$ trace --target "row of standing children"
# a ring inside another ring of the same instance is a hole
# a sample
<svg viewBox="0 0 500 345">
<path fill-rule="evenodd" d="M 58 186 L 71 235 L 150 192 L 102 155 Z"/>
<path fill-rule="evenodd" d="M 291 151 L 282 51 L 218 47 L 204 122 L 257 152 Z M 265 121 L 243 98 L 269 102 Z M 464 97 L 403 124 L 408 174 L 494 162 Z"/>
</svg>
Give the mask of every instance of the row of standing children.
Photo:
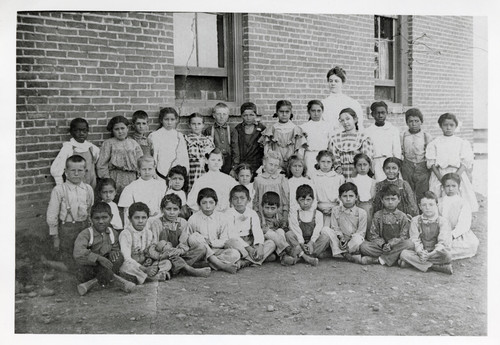
<svg viewBox="0 0 500 345">
<path fill-rule="evenodd" d="M 72 122 L 70 131 L 73 137 L 70 143 L 72 145 L 71 149 L 78 154 L 82 152 L 88 152 L 87 158 L 84 162 L 90 161 L 90 164 L 96 162 L 96 157 L 100 157 L 97 160 L 97 170 L 99 175 L 108 178 L 107 184 L 103 183 L 102 185 L 118 192 L 120 187 L 116 186 L 113 186 L 111 181 L 119 180 L 123 187 L 127 181 L 131 180 L 134 164 L 134 157 L 139 157 L 143 155 L 145 147 L 141 147 L 138 142 L 135 145 L 128 140 L 127 133 L 127 128 L 128 124 L 126 119 L 119 117 L 113 118 L 108 127 L 113 133 L 114 137 L 104 142 L 100 152 L 96 147 L 88 143 L 85 139 L 88 132 L 88 125 L 83 119 L 76 119 L 77 121 Z M 270 136 L 263 136 L 263 140 L 259 139 L 260 142 L 266 143 L 265 148 L 265 152 L 270 152 L 269 157 L 274 158 L 276 167 L 280 164 L 283 168 L 283 161 L 290 158 L 289 153 L 296 153 L 300 154 L 300 149 L 304 146 L 298 143 L 303 141 L 304 137 L 300 135 L 300 131 L 295 125 L 291 130 L 286 126 L 280 126 L 284 128 L 277 128 L 271 127 L 274 128 L 266 133 Z M 66 212 L 60 211 L 56 218 L 55 224 L 61 221 L 63 224 L 67 223 L 67 218 L 70 216 L 72 220 L 71 224 L 75 224 L 82 217 L 79 213 L 84 213 L 78 205 L 77 210 L 72 209 L 71 198 L 66 194 L 66 197 L 58 195 L 62 205 L 66 199 Z M 277 115 L 281 124 L 286 124 L 291 116 L 291 104 L 289 104 L 285 101 L 279 101 L 277 108 Z M 334 169 L 330 169 L 332 164 L 327 160 L 333 161 L 333 158 L 326 150 L 320 158 L 318 154 L 317 161 L 320 169 L 317 169 L 322 173 L 329 173 Z M 261 181 L 276 180 L 278 181 L 284 177 L 280 174 L 276 174 L 271 167 L 265 165 L 264 163 L 265 168 L 263 173 L 259 175 Z M 332 201 L 327 196 L 317 201 L 318 207 L 326 216 L 330 215 L 333 208 Z M 174 113 L 174 120 L 168 114 L 173 113 L 168 111 L 163 113 L 163 118 L 168 120 L 164 121 L 160 121 L 166 130 L 172 130 L 178 118 Z M 269 185 L 267 186 L 259 187 L 259 178 L 257 178 L 254 187 L 255 196 L 254 203 L 257 207 L 261 206 L 258 201 L 265 191 L 268 191 Z M 157 163 L 146 158 L 143 161 L 150 161 L 143 165 L 147 165 L 149 172 L 141 173 L 141 176 L 153 175 L 151 170 L 152 170 L 156 167 L 157 172 L 160 176 Z M 286 188 L 287 183 L 277 183 L 281 188 L 280 193 L 284 200 L 288 199 L 289 201 L 290 196 L 284 188 Z M 286 150 L 277 138 L 284 138 L 286 133 L 289 139 L 282 142 L 284 144 L 292 142 L 294 149 L 291 149 L 292 145 Z M 222 165 L 224 161 L 222 152 L 222 155 L 211 155 L 215 157 L 216 163 Z M 285 217 L 284 216 L 285 221 L 288 217 L 286 216 L 289 210 L 289 204 L 285 202 L 282 203 Z M 295 170 L 298 170 L 294 174 L 291 172 L 295 169 L 290 169 L 291 177 L 294 178 L 300 178 L 299 170 L 296 166 Z M 90 183 L 95 185 L 94 179 L 96 179 L 86 172 L 85 177 Z M 63 194 L 68 193 L 68 187 L 58 181 L 60 185 L 63 186 L 62 193 Z M 57 231 L 54 231 L 54 219 L 52 219 L 51 234 L 57 235 Z M 141 161 L 140 159 L 136 159 L 135 169 L 141 170 L 141 167 L 137 163 Z M 295 162 L 295 166 L 300 165 L 300 159 L 296 158 L 291 163 Z M 59 242 L 58 236 L 54 236 L 54 244 L 58 246 Z M 178 140 L 175 146 L 177 151 L 182 138 L 178 137 Z M 89 198 L 89 194 L 88 192 L 84 204 L 89 204 L 88 200 L 93 198 Z M 70 173 L 71 169 L 66 165 L 65 171 L 67 168 L 66 176 Z M 337 179 L 336 185 L 340 185 L 342 181 L 341 179 Z M 245 171 L 252 172 L 251 169 L 242 169 L 244 176 Z M 324 168 L 321 170 L 321 160 L 326 157 L 323 161 Z M 76 200 L 82 199 L 81 196 L 76 193 Z M 107 164 L 99 164 L 102 158 L 105 163 L 107 159 Z M 153 148 L 153 154 L 155 145 L 147 145 L 147 147 Z M 116 180 L 110 179 L 105 176 L 113 176 Z M 177 157 L 171 162 L 170 166 L 179 158 Z M 324 186 L 325 184 L 320 182 L 315 185 Z M 302 162 L 302 169 L 305 170 L 305 164 Z M 107 171 L 107 173 L 100 174 L 99 171 Z M 276 145 L 274 152 L 272 149 L 272 145 Z M 186 181 L 186 174 L 183 174 L 184 181 Z M 337 188 L 321 188 L 330 190 Z M 200 118 L 197 116 L 193 116 L 192 119 Z M 369 159 L 364 158 L 368 164 L 369 163 Z M 116 207 L 113 216 L 116 217 Z M 395 162 L 388 162 L 388 166 Z M 103 188 L 100 192 L 104 195 Z M 118 218 L 117 218 L 115 223 L 119 223 Z M 120 167 L 120 163 L 124 163 L 123 166 Z M 441 117 L 439 124 L 442 125 Z M 384 168 L 386 167 L 385 160 L 384 162 Z M 53 194 L 57 192 L 55 188 Z M 192 208 L 196 211 L 196 206 Z M 75 232 L 73 232 L 73 237 L 75 237 Z M 172 126 L 171 122 L 175 122 Z M 151 134 L 147 141 L 151 138 Z M 150 140 L 154 142 L 154 138 Z M 290 164 L 291 168 L 294 164 Z M 228 207 L 224 207 L 221 209 L 225 209 Z M 319 194 L 317 199 L 320 199 Z M 210 162 L 210 155 L 208 158 Z M 51 208 L 49 204 L 49 211 Z M 329 222 L 326 220 L 325 224 Z M 454 121 L 456 123 L 456 117 Z M 65 147 L 63 144 L 63 150 Z M 154 212 L 157 214 L 160 212 Z"/>
</svg>

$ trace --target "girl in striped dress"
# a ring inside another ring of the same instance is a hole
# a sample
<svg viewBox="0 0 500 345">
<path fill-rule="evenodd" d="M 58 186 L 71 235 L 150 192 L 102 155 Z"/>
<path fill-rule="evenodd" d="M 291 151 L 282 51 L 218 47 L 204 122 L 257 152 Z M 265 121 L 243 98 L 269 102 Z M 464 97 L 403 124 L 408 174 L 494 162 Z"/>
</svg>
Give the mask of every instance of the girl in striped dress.
<svg viewBox="0 0 500 345">
<path fill-rule="evenodd" d="M 338 173 L 342 173 L 345 178 L 351 178 L 355 176 L 356 172 L 354 164 L 354 156 L 359 153 L 363 153 L 371 159 L 373 158 L 373 147 L 371 139 L 362 132 L 358 131 L 358 118 L 356 113 L 351 108 L 347 108 L 340 111 L 339 120 L 344 129 L 344 131 L 335 134 L 330 140 L 329 149 L 334 155 L 334 168 Z"/>
<path fill-rule="evenodd" d="M 204 135 L 202 133 L 204 125 L 204 117 L 199 113 L 192 113 L 189 118 L 189 123 L 192 133 L 185 135 L 186 142 L 189 160 L 189 187 L 190 189 L 196 180 L 205 173 L 205 155 L 211 152 L 215 147 L 212 138 Z"/>
</svg>

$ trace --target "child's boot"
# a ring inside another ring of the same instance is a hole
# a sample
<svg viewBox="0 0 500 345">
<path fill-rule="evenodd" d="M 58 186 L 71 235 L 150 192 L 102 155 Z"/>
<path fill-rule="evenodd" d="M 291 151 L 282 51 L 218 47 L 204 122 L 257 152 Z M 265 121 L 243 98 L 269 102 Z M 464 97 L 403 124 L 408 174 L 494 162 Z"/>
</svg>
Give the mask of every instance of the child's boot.
<svg viewBox="0 0 500 345">
<path fill-rule="evenodd" d="M 77 286 L 78 293 L 82 296 L 84 295 L 95 286 L 99 283 L 98 282 L 97 278 L 95 278 L 83 283 L 82 283 Z"/>
<path fill-rule="evenodd" d="M 115 274 L 114 273 L 114 278 L 113 282 L 123 291 L 128 293 L 132 291 L 135 287 L 137 285 L 133 283 Z"/>
<path fill-rule="evenodd" d="M 452 264 L 434 264 L 429 268 L 432 270 L 443 273 L 450 274 L 450 275 L 453 274 Z"/>
<path fill-rule="evenodd" d="M 295 265 L 297 261 L 297 258 L 295 258 L 287 254 L 283 255 L 282 254 L 280 261 L 281 265 L 286 266 L 288 266 Z"/>
<path fill-rule="evenodd" d="M 316 258 L 314 258 L 306 254 L 304 254 L 301 256 L 305 262 L 313 266 L 317 266 L 319 264 L 319 260 Z"/>
</svg>

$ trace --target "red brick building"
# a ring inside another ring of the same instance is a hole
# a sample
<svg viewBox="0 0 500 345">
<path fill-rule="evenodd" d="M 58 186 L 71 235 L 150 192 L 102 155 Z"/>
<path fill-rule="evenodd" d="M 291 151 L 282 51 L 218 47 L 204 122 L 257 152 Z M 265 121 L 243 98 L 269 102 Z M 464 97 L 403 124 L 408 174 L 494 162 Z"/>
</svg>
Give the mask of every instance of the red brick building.
<svg viewBox="0 0 500 345">
<path fill-rule="evenodd" d="M 437 116 L 445 112 L 454 112 L 462 122 L 460 135 L 472 141 L 472 79 L 473 55 L 471 45 L 473 34 L 472 17 L 430 16 L 391 16 L 312 14 L 207 14 L 152 12 L 18 12 L 17 34 L 16 218 L 23 219 L 43 215 L 54 181 L 48 171 L 63 142 L 69 139 L 69 122 L 77 116 L 87 119 L 91 127 L 90 141 L 98 145 L 109 136 L 105 128 L 109 119 L 118 114 L 130 118 L 134 110 L 145 109 L 151 116 L 151 129 L 155 129 L 158 110 L 166 106 L 176 106 L 184 116 L 196 111 L 208 115 L 213 105 L 221 100 L 230 105 L 233 123 L 238 121 L 238 106 L 245 101 L 255 101 L 264 122 L 271 122 L 276 100 L 287 99 L 293 103 L 297 124 L 307 120 L 306 105 L 310 99 L 323 99 L 328 95 L 326 72 L 335 65 L 342 66 L 348 73 L 343 92 L 359 101 L 366 111 L 373 100 L 386 99 L 391 101 L 391 115 L 387 119 L 402 128 L 404 124 L 404 111 L 410 107 L 419 107 L 425 115 L 424 129 L 438 136 Z M 178 129 L 186 129 L 184 121 Z"/>
</svg>

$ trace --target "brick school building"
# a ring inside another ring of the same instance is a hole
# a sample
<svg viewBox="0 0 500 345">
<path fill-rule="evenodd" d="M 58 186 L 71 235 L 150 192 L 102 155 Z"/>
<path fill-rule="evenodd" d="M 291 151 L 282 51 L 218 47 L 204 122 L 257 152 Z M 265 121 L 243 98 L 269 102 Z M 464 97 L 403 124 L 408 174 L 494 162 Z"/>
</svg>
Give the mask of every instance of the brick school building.
<svg viewBox="0 0 500 345">
<path fill-rule="evenodd" d="M 370 122 L 368 106 L 375 100 L 386 100 L 390 105 L 388 120 L 401 128 L 405 128 L 404 111 L 411 107 L 420 107 L 425 117 L 423 129 L 435 136 L 441 133 L 437 123 L 438 116 L 445 112 L 455 113 L 461 122 L 459 136 L 472 141 L 473 79 L 473 17 L 305 14 L 124 12 L 18 12 L 17 35 L 16 190 L 16 208 L 17 230 L 31 229 L 25 224 L 31 219 L 45 227 L 44 217 L 51 190 L 55 184 L 49 172 L 50 166 L 64 142 L 69 140 L 69 123 L 74 118 L 83 116 L 90 124 L 89 141 L 99 146 L 109 135 L 105 128 L 110 118 L 121 114 L 130 119 L 133 112 L 142 108 L 150 115 L 150 130 L 156 129 L 158 110 L 166 106 L 175 106 L 183 117 L 196 111 L 208 116 L 216 102 L 223 101 L 231 107 L 231 124 L 239 122 L 239 106 L 246 101 L 256 102 L 263 124 L 275 121 L 272 117 L 277 99 L 289 99 L 293 105 L 294 121 L 298 124 L 307 121 L 306 103 L 312 99 L 324 99 L 329 93 L 326 78 L 327 71 L 338 64 L 348 72 L 343 92 L 358 101 L 364 109 L 365 125 Z M 177 129 L 188 131 L 184 118 Z"/>
</svg>

